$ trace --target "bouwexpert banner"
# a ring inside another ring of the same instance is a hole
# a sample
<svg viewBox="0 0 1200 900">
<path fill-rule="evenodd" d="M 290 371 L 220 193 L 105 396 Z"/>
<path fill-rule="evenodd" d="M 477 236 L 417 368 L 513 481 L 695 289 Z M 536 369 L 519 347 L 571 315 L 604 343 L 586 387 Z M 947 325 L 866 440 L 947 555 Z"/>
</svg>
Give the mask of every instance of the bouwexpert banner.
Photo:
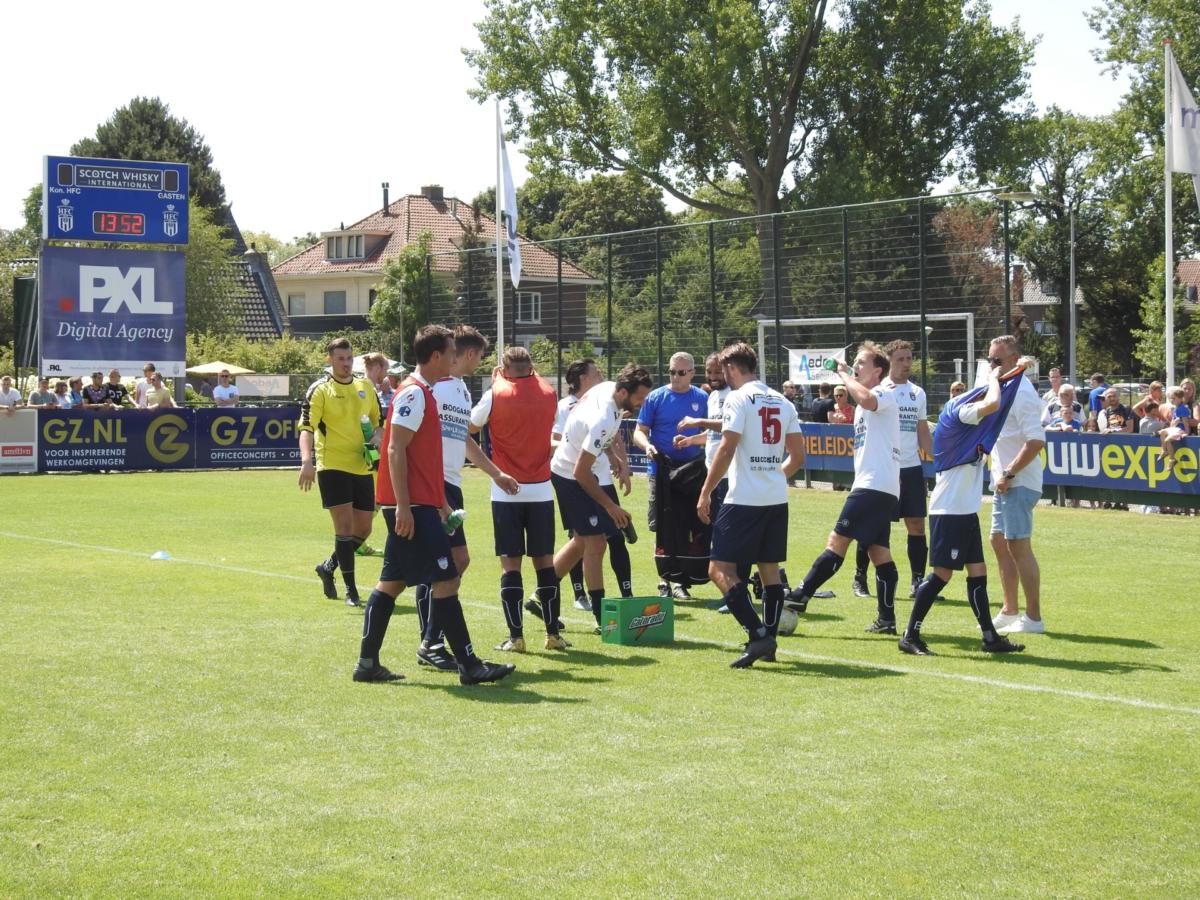
<svg viewBox="0 0 1200 900">
<path fill-rule="evenodd" d="M 182 252 L 100 249 L 45 246 L 39 266 L 40 343 L 43 375 L 87 375 L 94 371 L 140 371 L 146 362 L 153 362 L 166 378 L 185 375 L 185 261 Z"/>
<path fill-rule="evenodd" d="M 1175 468 L 1169 471 L 1164 463 L 1158 438 L 1134 434 L 1112 435 L 1047 432 L 1042 459 L 1044 467 L 1043 483 L 1047 486 L 1069 486 L 1128 491 L 1154 491 L 1179 494 L 1200 494 L 1200 438 L 1187 438 L 1177 447 Z M 808 469 L 849 472 L 853 470 L 853 426 L 802 423 Z M 925 477 L 934 478 L 932 461 L 924 461 Z"/>
<path fill-rule="evenodd" d="M 297 428 L 300 410 L 295 406 L 269 408 L 195 409 L 195 467 L 200 469 L 299 466 L 300 458 Z"/>
</svg>

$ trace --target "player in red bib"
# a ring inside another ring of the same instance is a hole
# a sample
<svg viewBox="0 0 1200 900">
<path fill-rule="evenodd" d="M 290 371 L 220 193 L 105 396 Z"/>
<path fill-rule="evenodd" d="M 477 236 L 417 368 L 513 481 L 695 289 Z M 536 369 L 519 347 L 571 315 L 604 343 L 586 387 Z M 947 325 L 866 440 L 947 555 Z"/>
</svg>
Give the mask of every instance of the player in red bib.
<svg viewBox="0 0 1200 900">
<path fill-rule="evenodd" d="M 377 498 L 389 529 L 380 579 L 367 602 L 359 661 L 353 677 L 360 682 L 387 682 L 403 678 L 380 664 L 379 653 L 398 594 L 408 585 L 432 584 L 430 630 L 444 634 L 457 660 L 462 685 L 501 680 L 516 667 L 485 662 L 475 655 L 458 595 L 460 581 L 444 524 L 450 512 L 445 497 L 441 424 L 431 386 L 449 374 L 456 354 L 451 330 L 430 324 L 419 331 L 414 342 L 415 372 L 399 386 L 393 398 L 382 448 Z"/>
</svg>

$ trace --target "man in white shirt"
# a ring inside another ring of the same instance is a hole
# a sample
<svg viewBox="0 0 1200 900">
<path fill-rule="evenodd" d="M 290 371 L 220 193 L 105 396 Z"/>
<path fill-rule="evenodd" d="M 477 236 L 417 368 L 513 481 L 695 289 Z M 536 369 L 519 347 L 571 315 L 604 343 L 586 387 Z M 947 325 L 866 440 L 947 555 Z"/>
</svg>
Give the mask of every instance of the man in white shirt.
<svg viewBox="0 0 1200 900">
<path fill-rule="evenodd" d="M 223 369 L 218 376 L 218 385 L 213 388 L 212 397 L 217 407 L 232 407 L 237 405 L 239 400 L 239 392 L 236 386 L 232 382 L 230 372 Z"/>
<path fill-rule="evenodd" d="M 604 595 L 603 564 L 608 534 L 614 529 L 627 529 L 632 519 L 619 504 L 606 451 L 619 437 L 622 417 L 637 414 L 652 386 L 651 376 L 645 368 L 629 363 L 619 372 L 615 381 L 599 383 L 583 396 L 567 421 L 565 433 L 551 460 L 551 478 L 562 517 L 582 549 L 585 581 L 599 633 L 601 611 L 600 602 Z M 553 621 L 557 611 L 543 609 L 545 621 Z M 606 472 L 608 484 L 602 483 Z"/>
<path fill-rule="evenodd" d="M 866 633 L 895 634 L 894 597 L 899 574 L 890 552 L 890 524 L 897 518 L 900 489 L 900 420 L 896 393 L 881 384 L 889 370 L 890 362 L 885 352 L 872 341 L 861 343 L 851 371 L 844 362 L 838 361 L 838 372 L 856 404 L 854 422 L 854 481 L 825 549 L 817 558 L 801 584 L 788 595 L 788 605 L 802 613 L 816 590 L 839 571 L 852 539 L 867 547 L 869 557 L 876 570 L 877 617 Z"/>
<path fill-rule="evenodd" d="M 20 391 L 13 387 L 13 381 L 10 376 L 6 375 L 0 381 L 0 407 L 5 407 L 11 415 L 14 408 L 24 406 L 24 399 Z"/>
<path fill-rule="evenodd" d="M 721 351 L 720 360 L 725 378 L 731 390 L 723 404 L 720 441 L 699 496 L 697 510 L 700 520 L 714 524 L 709 576 L 722 592 L 724 604 L 749 636 L 743 654 L 730 665 L 734 668 L 748 668 L 760 659 L 773 660 L 785 593 L 780 578 L 780 565 L 786 558 L 788 523 L 787 479 L 804 464 L 803 444 L 795 404 L 757 378 L 757 353 L 745 343 L 735 343 Z M 757 564 L 763 584 L 763 619 L 759 617 L 752 604 L 747 582 L 737 571 Z M 712 494 L 728 473 L 728 489 L 715 522 L 712 518 Z"/>
<path fill-rule="evenodd" d="M 148 405 L 146 397 L 147 393 L 152 389 L 153 376 L 156 371 L 156 366 L 152 363 L 146 363 L 143 369 L 143 377 L 135 382 L 134 395 L 135 404 L 139 408 L 147 408 Z"/>
<path fill-rule="evenodd" d="M 519 486 L 513 478 L 502 471 L 489 459 L 469 432 L 472 403 L 470 392 L 463 379 L 474 374 L 488 345 L 487 339 L 476 329 L 468 325 L 458 325 L 454 331 L 455 354 L 449 375 L 432 384 L 431 392 L 437 404 L 441 429 L 443 472 L 446 505 L 452 510 L 463 510 L 462 469 L 467 460 L 491 477 L 498 487 L 511 496 L 519 492 Z M 450 672 L 457 671 L 457 662 L 445 647 L 444 635 L 431 633 L 429 627 L 432 584 L 416 585 L 416 608 L 421 640 L 417 653 L 418 664 Z M 470 564 L 464 523 L 448 536 L 452 559 L 460 577 Z M 381 375 L 387 364 L 380 353 L 366 357 L 368 381 L 372 379 L 372 367 Z"/>
<path fill-rule="evenodd" d="M 921 454 L 932 455 L 933 443 L 927 420 L 927 395 L 920 386 L 909 381 L 913 360 L 912 343 L 902 340 L 894 340 L 883 349 L 890 359 L 890 376 L 882 382 L 896 393 L 900 422 L 900 482 L 899 515 L 904 521 L 907 532 L 907 555 L 910 566 L 911 599 L 922 579 L 928 554 L 928 545 L 925 532 L 926 500 L 926 486 Z M 866 583 L 868 556 L 866 548 L 860 543 L 856 554 L 856 566 L 853 589 L 856 596 L 870 596 Z"/>
<path fill-rule="evenodd" d="M 991 455 L 990 467 L 994 494 L 991 544 L 997 557 L 1004 594 L 1004 607 L 992 621 L 1001 633 L 1045 633 L 1040 607 L 1040 569 L 1032 548 L 1033 511 L 1041 496 L 1043 467 L 1040 454 L 1045 445 L 1045 434 L 1041 422 L 1042 404 L 1037 392 L 1027 378 L 1022 377 L 1017 395 Z M 992 340 L 989 349 L 989 362 L 1004 372 L 1014 368 L 1020 359 L 1016 337 L 1006 335 Z M 1018 583 L 1025 593 L 1026 609 L 1024 615 L 1019 612 Z"/>
<path fill-rule="evenodd" d="M 918 587 L 908 626 L 898 644 L 900 651 L 913 655 L 933 655 L 920 635 L 922 625 L 938 596 L 951 579 L 954 571 L 966 568 L 968 600 L 981 630 L 984 651 L 992 653 L 1019 652 L 1025 648 L 996 633 L 991 617 L 987 592 L 987 574 L 978 516 L 982 498 L 984 452 L 980 451 L 974 461 L 939 471 L 930 503 L 931 557 L 933 571 Z M 994 368 L 990 371 L 986 394 L 974 401 L 950 405 L 945 416 L 956 416 L 962 424 L 973 426 L 997 412 L 1001 406 L 1000 369 Z M 934 441 L 938 459 L 947 448 L 943 440 L 951 428 L 938 429 L 938 439 Z"/>
</svg>

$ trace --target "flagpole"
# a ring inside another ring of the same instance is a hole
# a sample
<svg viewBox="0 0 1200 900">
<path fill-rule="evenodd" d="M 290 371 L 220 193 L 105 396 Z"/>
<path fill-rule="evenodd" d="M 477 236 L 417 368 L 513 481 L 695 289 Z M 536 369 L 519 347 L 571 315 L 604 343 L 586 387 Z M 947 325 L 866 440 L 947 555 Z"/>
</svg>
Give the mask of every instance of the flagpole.
<svg viewBox="0 0 1200 900">
<path fill-rule="evenodd" d="M 498 95 L 495 101 L 496 133 L 496 172 L 495 213 L 495 235 L 497 322 L 496 355 L 497 366 L 501 363 L 505 348 L 504 327 L 503 259 L 501 237 L 501 197 L 502 193 L 501 176 L 502 137 L 499 101 Z"/>
<path fill-rule="evenodd" d="M 1174 272 L 1173 245 L 1173 191 L 1172 176 L 1173 166 L 1172 43 L 1171 39 L 1164 39 L 1164 150 L 1165 266 L 1164 304 L 1165 356 L 1165 373 L 1168 386 L 1175 385 L 1174 316 L 1173 290 Z"/>
</svg>

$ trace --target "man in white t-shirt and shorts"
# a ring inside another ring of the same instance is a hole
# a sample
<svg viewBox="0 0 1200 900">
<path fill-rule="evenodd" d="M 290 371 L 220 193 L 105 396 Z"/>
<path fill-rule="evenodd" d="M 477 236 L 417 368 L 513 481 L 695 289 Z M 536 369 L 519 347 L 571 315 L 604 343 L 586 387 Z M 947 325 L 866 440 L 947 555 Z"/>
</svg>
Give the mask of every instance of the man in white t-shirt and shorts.
<svg viewBox="0 0 1200 900">
<path fill-rule="evenodd" d="M 758 354 L 745 343 L 735 343 L 721 351 L 720 362 L 731 391 L 724 402 L 720 443 L 700 493 L 696 511 L 701 521 L 714 523 L 709 576 L 722 592 L 724 604 L 749 636 L 743 654 L 730 665 L 734 668 L 749 668 L 759 659 L 773 660 L 784 594 L 779 567 L 786 558 L 788 523 L 788 478 L 804 464 L 803 444 L 795 405 L 757 377 Z M 738 572 L 757 564 L 762 579 L 764 616 L 760 619 L 751 602 L 747 581 Z M 728 472 L 728 489 L 715 521 L 711 519 L 713 494 Z"/>
<path fill-rule="evenodd" d="M 991 619 L 987 590 L 987 572 L 979 523 L 986 449 L 980 450 L 978 442 L 971 440 L 976 454 L 972 461 L 945 468 L 937 472 L 935 487 L 930 502 L 931 560 L 933 571 L 918 587 L 908 626 L 898 644 L 900 651 L 913 655 L 934 655 L 920 637 L 923 623 L 938 596 L 952 577 L 953 571 L 966 569 L 968 601 L 982 632 L 982 650 L 992 653 L 1020 652 L 1025 647 L 997 634 Z M 966 426 L 976 426 L 986 418 L 997 413 L 1001 406 L 1000 368 L 990 370 L 986 394 L 965 402 L 953 400 L 943 415 L 946 426 L 938 429 L 934 440 L 936 460 L 940 463 L 952 452 L 949 416 Z"/>
<path fill-rule="evenodd" d="M 885 352 L 872 341 L 863 341 L 851 369 L 839 361 L 838 372 L 856 404 L 854 423 L 854 481 L 825 549 L 817 558 L 801 584 L 788 595 L 788 606 L 803 613 L 816 590 L 836 573 L 843 563 L 851 541 L 856 540 L 865 547 L 876 572 L 877 618 L 867 629 L 867 633 L 896 634 L 894 601 L 898 572 L 890 552 L 890 527 L 898 512 L 900 485 L 900 428 L 898 404 L 895 392 L 881 384 L 889 370 L 890 362 Z"/>
</svg>

